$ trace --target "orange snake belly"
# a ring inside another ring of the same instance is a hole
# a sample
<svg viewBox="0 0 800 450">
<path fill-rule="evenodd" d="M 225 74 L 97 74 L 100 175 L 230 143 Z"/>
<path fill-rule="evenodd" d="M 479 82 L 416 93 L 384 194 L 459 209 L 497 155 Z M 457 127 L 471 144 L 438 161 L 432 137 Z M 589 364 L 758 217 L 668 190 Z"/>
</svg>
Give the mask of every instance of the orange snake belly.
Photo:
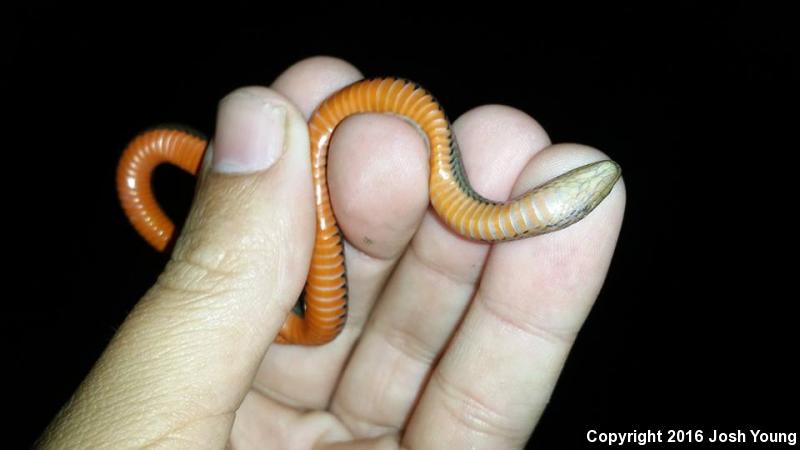
<svg viewBox="0 0 800 450">
<path fill-rule="evenodd" d="M 314 185 L 317 225 L 313 254 L 302 301 L 285 322 L 276 342 L 310 345 L 324 344 L 334 339 L 345 325 L 347 312 L 347 295 L 343 237 L 337 225 L 331 206 L 327 183 L 327 153 L 331 136 L 338 124 L 350 115 L 364 113 L 392 113 L 412 122 L 424 133 L 430 146 L 430 167 L 429 196 L 435 211 L 455 232 L 473 239 L 491 242 L 517 239 L 560 230 L 582 219 L 606 197 L 620 176 L 620 168 L 614 161 L 605 160 L 579 167 L 550 180 L 510 201 L 498 202 L 485 199 L 472 189 L 464 171 L 459 150 L 444 111 L 430 94 L 413 82 L 395 78 L 379 78 L 359 81 L 336 92 L 326 99 L 313 114 L 308 123 L 311 144 L 312 180 Z M 144 132 L 132 140 L 120 159 L 117 175 L 118 192 L 124 211 L 138 232 L 156 249 L 165 250 L 174 233 L 174 225 L 160 208 L 151 190 L 150 180 L 155 167 L 163 162 L 173 164 L 194 175 L 198 172 L 208 141 L 190 132 L 169 128 L 159 128 Z"/>
</svg>

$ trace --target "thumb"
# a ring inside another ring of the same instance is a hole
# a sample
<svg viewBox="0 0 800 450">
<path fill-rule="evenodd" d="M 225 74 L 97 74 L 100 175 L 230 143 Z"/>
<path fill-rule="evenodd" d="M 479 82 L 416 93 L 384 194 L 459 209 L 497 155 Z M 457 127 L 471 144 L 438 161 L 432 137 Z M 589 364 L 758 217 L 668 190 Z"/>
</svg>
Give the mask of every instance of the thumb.
<svg viewBox="0 0 800 450">
<path fill-rule="evenodd" d="M 307 274 L 314 234 L 314 219 L 307 126 L 301 114 L 285 99 L 270 89 L 250 87 L 235 91 L 220 103 L 215 142 L 206 159 L 192 210 L 164 273 L 129 316 L 68 406 L 61 412 L 47 436 L 81 430 L 81 448 L 123 442 L 138 446 L 178 439 L 213 447 L 224 447 L 236 410 L 248 389 L 263 356 L 301 292 Z"/>
<path fill-rule="evenodd" d="M 238 314 L 224 316 L 237 322 L 227 323 L 239 330 L 250 325 L 258 330 L 245 330 L 246 338 L 254 339 L 262 353 L 277 333 L 302 290 L 307 275 L 314 235 L 314 216 L 307 126 L 301 114 L 284 97 L 266 88 L 249 87 L 235 91 L 220 102 L 216 136 L 201 172 L 195 202 L 167 267 L 154 289 L 161 303 L 177 294 L 178 302 L 199 300 L 192 293 L 203 292 L 209 299 L 201 299 L 215 309 L 223 301 Z M 237 338 L 237 348 L 244 343 Z"/>
</svg>

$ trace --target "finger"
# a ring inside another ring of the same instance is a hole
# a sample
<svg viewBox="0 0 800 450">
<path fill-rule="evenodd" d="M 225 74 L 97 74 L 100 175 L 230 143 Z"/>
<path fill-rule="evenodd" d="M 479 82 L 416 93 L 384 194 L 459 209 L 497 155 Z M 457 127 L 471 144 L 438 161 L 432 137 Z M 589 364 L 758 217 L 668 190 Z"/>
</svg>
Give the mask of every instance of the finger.
<svg viewBox="0 0 800 450">
<path fill-rule="evenodd" d="M 270 87 L 285 96 L 293 102 L 308 120 L 319 104 L 336 91 L 364 77 L 359 70 L 348 62 L 338 58 L 323 56 L 315 56 L 299 61 L 288 68 L 276 78 Z"/>
<path fill-rule="evenodd" d="M 425 448 L 433 445 L 452 448 L 505 448 L 522 448 L 546 405 L 569 350 L 602 285 L 619 232 L 624 206 L 624 187 L 619 182 L 607 199 L 582 221 L 564 230 L 535 238 L 496 245 L 490 256 L 479 289 L 463 322 L 430 379 L 408 425 L 405 443 L 413 448 Z M 606 158 L 599 151 L 576 145 L 558 145 L 545 150 L 527 167 L 515 189 L 518 194 L 568 169 Z"/>
<path fill-rule="evenodd" d="M 79 447 L 147 446 L 152 443 L 199 442 L 212 447 L 224 447 L 236 411 L 251 383 L 259 364 L 302 289 L 313 240 L 313 198 L 309 182 L 308 136 L 304 118 L 283 96 L 264 88 L 245 88 L 230 94 L 220 104 L 214 152 L 200 181 L 192 209 L 165 272 L 128 317 L 64 414 L 56 428 L 85 431 Z"/>
<path fill-rule="evenodd" d="M 347 240 L 345 247 L 349 304 L 348 321 L 343 332 L 334 342 L 318 348 L 275 346 L 267 355 L 257 378 L 256 387 L 260 392 L 289 405 L 306 408 L 323 408 L 327 406 L 344 364 L 372 306 L 394 265 L 416 229 L 427 207 L 427 150 L 421 137 L 414 128 L 399 119 L 383 115 L 365 115 L 348 118 L 337 128 L 331 143 L 328 164 L 328 179 L 334 213 Z M 274 84 L 309 113 L 315 104 L 361 76 L 350 64 L 331 58 L 313 58 L 301 62 L 286 71 Z"/>
<path fill-rule="evenodd" d="M 358 436 L 373 436 L 399 429 L 403 426 L 434 361 L 449 338 L 474 292 L 489 246 L 459 237 L 438 219 L 431 210 L 393 274 L 351 359 L 332 403 L 332 408 Z M 464 162 L 470 181 L 477 191 L 490 198 L 501 200 L 507 198 L 519 171 L 538 150 L 550 143 L 546 133 L 533 119 L 518 110 L 499 106 L 486 106 L 470 111 L 454 123 L 454 129 L 463 153 Z"/>
</svg>

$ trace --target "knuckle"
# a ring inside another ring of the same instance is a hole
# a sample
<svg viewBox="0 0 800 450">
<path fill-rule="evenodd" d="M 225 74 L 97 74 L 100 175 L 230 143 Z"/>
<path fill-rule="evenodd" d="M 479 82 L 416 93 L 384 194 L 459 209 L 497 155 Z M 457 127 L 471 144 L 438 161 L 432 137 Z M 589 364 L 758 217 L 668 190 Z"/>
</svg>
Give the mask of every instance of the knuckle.
<svg viewBox="0 0 800 450">
<path fill-rule="evenodd" d="M 498 298 L 487 295 L 486 290 L 480 290 L 476 296 L 476 303 L 497 321 L 522 335 L 541 341 L 550 346 L 558 348 L 571 346 L 574 339 L 574 333 L 556 330 L 551 327 L 540 323 L 540 319 L 532 315 L 530 311 L 517 305 L 514 301 L 503 301 Z"/>
<path fill-rule="evenodd" d="M 256 239 L 240 239 L 221 241 L 201 232 L 197 233 L 191 232 L 181 237 L 181 242 L 176 248 L 165 270 L 158 280 L 157 285 L 168 290 L 194 294 L 194 298 L 198 299 L 213 296 L 234 290 L 245 289 L 264 274 L 259 272 L 258 268 L 268 267 L 263 244 L 252 242 Z"/>
<path fill-rule="evenodd" d="M 437 355 L 437 349 L 432 346 L 426 339 L 418 334 L 406 324 L 398 323 L 394 321 L 389 321 L 378 325 L 379 329 L 382 328 L 379 332 L 389 346 L 415 363 L 426 365 L 430 365 L 435 359 Z"/>
<path fill-rule="evenodd" d="M 491 405 L 487 400 L 487 396 L 482 395 L 473 388 L 461 385 L 445 377 L 440 370 L 434 374 L 433 379 L 442 394 L 442 404 L 446 412 L 457 422 L 471 432 L 486 436 L 507 439 L 520 435 L 520 429 L 515 425 L 516 420 L 503 412 L 503 408 Z"/>
</svg>

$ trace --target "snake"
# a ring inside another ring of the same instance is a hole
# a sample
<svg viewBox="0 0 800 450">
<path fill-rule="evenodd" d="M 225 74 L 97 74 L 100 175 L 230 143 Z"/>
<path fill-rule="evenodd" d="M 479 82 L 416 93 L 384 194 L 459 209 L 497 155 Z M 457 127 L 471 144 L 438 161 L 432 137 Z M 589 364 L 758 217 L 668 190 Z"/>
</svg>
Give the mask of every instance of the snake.
<svg viewBox="0 0 800 450">
<path fill-rule="evenodd" d="M 308 124 L 312 178 L 316 213 L 316 235 L 310 265 L 303 293 L 275 339 L 279 344 L 320 345 L 333 341 L 344 327 L 347 319 L 348 295 L 343 238 L 332 209 L 327 181 L 327 159 L 329 143 L 336 127 L 350 115 L 368 113 L 388 113 L 404 119 L 418 129 L 429 148 L 429 202 L 445 224 L 456 233 L 469 239 L 491 243 L 525 238 L 561 230 L 583 219 L 607 196 L 621 175 L 620 165 L 607 159 L 580 166 L 549 180 L 509 201 L 494 201 L 483 197 L 472 188 L 467 177 L 459 148 L 449 121 L 438 101 L 417 83 L 396 76 L 360 80 L 340 89 L 325 99 L 311 115 Z M 144 131 L 129 142 L 119 161 L 117 171 L 117 190 L 123 210 L 138 233 L 154 248 L 163 251 L 170 245 L 176 227 L 158 204 L 151 187 L 152 173 L 159 164 L 172 164 L 195 176 L 200 169 L 209 140 L 185 126 L 161 126 Z"/>
</svg>

